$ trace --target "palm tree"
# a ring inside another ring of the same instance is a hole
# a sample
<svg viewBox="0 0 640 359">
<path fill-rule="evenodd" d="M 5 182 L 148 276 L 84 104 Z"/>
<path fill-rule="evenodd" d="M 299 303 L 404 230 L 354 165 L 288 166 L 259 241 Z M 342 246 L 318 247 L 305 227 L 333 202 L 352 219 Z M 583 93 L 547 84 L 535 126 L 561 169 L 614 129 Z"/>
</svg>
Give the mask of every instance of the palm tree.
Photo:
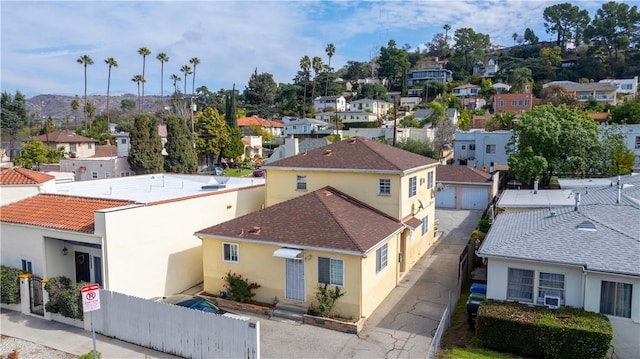
<svg viewBox="0 0 640 359">
<path fill-rule="evenodd" d="M 85 106 L 83 106 L 83 111 L 86 121 L 86 115 L 87 93 L 87 66 L 90 65 L 94 64 L 94 62 L 90 56 L 85 54 L 78 58 L 77 61 L 78 63 L 83 64 L 84 68 L 84 102 Z"/>
<path fill-rule="evenodd" d="M 146 56 L 150 55 L 151 51 L 147 48 L 146 47 L 142 47 L 138 50 L 138 54 L 142 55 L 143 59 L 143 65 L 142 76 L 143 80 L 145 80 L 145 74 Z M 144 84 L 146 81 L 142 81 L 142 93 L 141 104 L 145 103 L 144 102 Z"/>
<path fill-rule="evenodd" d="M 328 57 L 328 68 L 330 72 L 331 70 L 331 60 L 336 50 L 334 44 L 330 43 L 331 44 L 328 44 L 325 50 L 326 53 Z M 328 92 L 328 87 L 329 77 L 327 77 L 325 84 L 325 94 L 323 95 L 327 96 Z"/>
<path fill-rule="evenodd" d="M 169 61 L 169 58 L 167 54 L 163 52 L 160 52 L 155 58 L 161 62 L 161 101 L 164 105 L 163 81 L 163 73 L 164 63 Z"/>
<path fill-rule="evenodd" d="M 311 61 L 309 57 L 305 55 L 300 61 L 300 66 L 302 70 L 303 74 L 304 82 L 304 91 L 303 102 L 302 106 L 303 118 L 306 114 L 306 91 L 311 65 Z"/>
<path fill-rule="evenodd" d="M 138 104 L 139 112 L 142 112 L 142 110 L 140 98 L 140 84 L 145 82 L 143 75 L 137 74 L 139 75 L 134 75 L 134 77 L 130 80 L 133 82 L 137 83 L 138 89 Z"/>
<path fill-rule="evenodd" d="M 314 71 L 315 74 L 313 82 L 312 93 L 312 101 L 316 100 L 315 99 L 315 89 L 316 79 L 318 75 L 323 68 L 324 66 L 321 58 L 317 56 L 314 56 L 312 60 L 312 67 Z"/>
<path fill-rule="evenodd" d="M 195 84 L 196 68 L 199 63 L 200 65 L 200 60 L 196 57 L 193 58 L 188 61 L 193 65 L 192 90 L 192 97 L 195 92 Z"/>
<path fill-rule="evenodd" d="M 448 32 L 451 28 L 452 27 L 448 24 L 445 24 L 443 27 L 443 28 L 445 31 L 445 40 L 448 44 Z"/>
<path fill-rule="evenodd" d="M 184 94 L 186 94 L 186 87 L 187 79 L 188 75 L 192 73 L 191 71 L 191 67 L 187 65 L 183 65 L 181 69 L 180 69 L 184 74 Z"/>
<path fill-rule="evenodd" d="M 174 94 L 178 93 L 177 83 L 181 81 L 182 79 L 176 74 L 172 74 L 170 77 L 170 78 L 173 82 L 174 90 Z"/>
<path fill-rule="evenodd" d="M 74 126 L 76 130 L 77 128 L 77 110 L 78 110 L 80 106 L 79 102 L 77 99 L 77 98 L 72 100 L 70 105 L 72 109 L 74 112 Z"/>
<path fill-rule="evenodd" d="M 110 118 L 109 104 L 110 94 L 110 83 L 111 71 L 112 67 L 118 67 L 118 63 L 117 62 L 114 58 L 111 57 L 104 60 L 105 62 L 108 66 L 108 77 L 107 98 L 107 103 L 106 107 L 107 111 L 107 129 L 109 128 Z"/>
<path fill-rule="evenodd" d="M 516 45 L 516 41 L 518 37 L 518 34 L 517 33 L 513 33 L 512 36 L 514 42 L 514 46 Z"/>
</svg>

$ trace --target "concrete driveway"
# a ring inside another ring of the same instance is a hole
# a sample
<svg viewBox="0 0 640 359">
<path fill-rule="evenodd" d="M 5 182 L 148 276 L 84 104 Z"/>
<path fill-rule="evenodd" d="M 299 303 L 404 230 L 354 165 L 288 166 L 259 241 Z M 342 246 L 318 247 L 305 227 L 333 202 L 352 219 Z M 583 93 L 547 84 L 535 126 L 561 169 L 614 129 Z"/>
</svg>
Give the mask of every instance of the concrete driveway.
<svg viewBox="0 0 640 359">
<path fill-rule="evenodd" d="M 267 358 L 425 358 L 434 333 L 449 300 L 449 292 L 456 290 L 458 275 L 459 257 L 482 215 L 482 211 L 454 210 L 442 210 L 436 209 L 436 217 L 444 234 L 440 241 L 431 252 L 426 253 L 403 279 L 402 283 L 394 289 L 368 320 L 364 328 L 359 335 L 347 334 L 296 323 L 276 321 L 254 316 L 254 319 L 260 320 L 261 330 L 261 357 Z"/>
</svg>

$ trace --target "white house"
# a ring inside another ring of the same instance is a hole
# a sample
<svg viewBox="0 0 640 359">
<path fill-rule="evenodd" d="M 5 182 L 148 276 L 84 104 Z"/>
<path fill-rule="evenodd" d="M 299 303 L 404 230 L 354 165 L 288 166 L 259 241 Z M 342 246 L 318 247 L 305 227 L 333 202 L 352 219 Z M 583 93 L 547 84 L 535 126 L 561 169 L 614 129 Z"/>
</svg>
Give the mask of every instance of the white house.
<svg viewBox="0 0 640 359">
<path fill-rule="evenodd" d="M 480 61 L 473 66 L 473 75 L 484 77 L 492 77 L 496 75 L 499 71 L 499 66 L 496 61 L 492 58 L 486 57 L 484 61 Z"/>
<path fill-rule="evenodd" d="M 175 294 L 203 281 L 201 242 L 192 235 L 198 229 L 235 218 L 260 209 L 265 200 L 264 178 L 235 178 L 201 175 L 154 174 L 148 175 L 58 184 L 55 189 L 0 207 L 1 262 L 5 265 L 29 270 L 35 277 L 46 278 L 64 275 L 75 281 L 98 282 L 106 289 L 145 298 Z"/>
<path fill-rule="evenodd" d="M 325 112 L 329 108 L 335 111 L 345 111 L 347 107 L 346 100 L 343 96 L 321 96 L 314 99 L 314 106 L 315 112 Z"/>
<path fill-rule="evenodd" d="M 320 134 L 330 135 L 335 127 L 329 123 L 311 118 L 301 118 L 287 121 L 284 125 L 284 136 L 297 135 Z"/>
<path fill-rule="evenodd" d="M 498 214 L 479 250 L 478 254 L 487 260 L 487 299 L 516 301 L 533 305 L 566 305 L 608 315 L 614 331 L 613 348 L 620 358 L 636 358 L 640 357 L 640 290 L 640 183 L 640 176 L 624 176 L 618 185 L 585 189 L 575 191 L 575 205 Z"/>
<path fill-rule="evenodd" d="M 604 79 L 599 81 L 599 83 L 604 83 L 612 85 L 617 86 L 617 93 L 627 95 L 635 95 L 638 91 L 638 76 L 634 76 L 634 78 L 628 79 Z"/>
<path fill-rule="evenodd" d="M 451 93 L 455 96 L 461 97 L 468 96 L 477 96 L 481 88 L 479 86 L 471 84 L 467 84 L 459 86 L 453 88 Z"/>
<path fill-rule="evenodd" d="M 506 150 L 506 146 L 512 136 L 512 131 L 486 131 L 482 129 L 473 129 L 468 131 L 457 130 L 454 139 L 454 163 L 468 166 L 480 170 L 484 167 L 487 171 L 492 172 L 496 165 L 508 165 L 508 156 Z"/>
<path fill-rule="evenodd" d="M 511 88 L 511 86 L 504 83 L 493 83 L 491 87 L 495 89 L 497 93 L 504 93 L 508 92 Z"/>
<path fill-rule="evenodd" d="M 75 181 L 79 181 L 131 176 L 135 174 L 131 169 L 128 161 L 128 157 L 124 156 L 118 156 L 121 152 L 119 147 L 107 144 L 107 145 L 96 146 L 95 152 L 94 156 L 86 158 L 62 158 L 58 169 L 62 172 L 73 173 Z M 128 144 L 128 137 L 120 139 L 126 139 Z"/>
<path fill-rule="evenodd" d="M 379 117 L 375 114 L 370 112 L 363 111 L 346 111 L 338 113 L 338 116 L 343 123 L 358 122 L 377 122 Z"/>
<path fill-rule="evenodd" d="M 378 116 L 385 116 L 389 109 L 393 108 L 393 103 L 379 100 L 369 99 L 361 99 L 352 101 L 348 105 L 348 111 L 364 111 L 372 113 Z"/>
</svg>

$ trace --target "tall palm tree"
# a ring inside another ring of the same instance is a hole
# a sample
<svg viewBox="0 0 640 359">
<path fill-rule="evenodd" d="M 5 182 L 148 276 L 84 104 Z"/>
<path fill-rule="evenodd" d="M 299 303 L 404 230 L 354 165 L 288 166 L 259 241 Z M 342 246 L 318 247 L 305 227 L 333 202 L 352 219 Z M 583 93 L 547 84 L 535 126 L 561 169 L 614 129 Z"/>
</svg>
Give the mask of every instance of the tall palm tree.
<svg viewBox="0 0 640 359">
<path fill-rule="evenodd" d="M 312 60 L 312 67 L 314 71 L 315 74 L 313 82 L 312 91 L 312 101 L 316 100 L 315 99 L 316 80 L 318 76 L 318 75 L 322 70 L 324 66 L 321 58 L 317 56 L 314 56 Z"/>
<path fill-rule="evenodd" d="M 513 33 L 512 36 L 514 42 L 514 46 L 516 45 L 516 41 L 518 37 L 518 34 L 517 33 Z"/>
<path fill-rule="evenodd" d="M 161 101 L 163 105 L 164 103 L 163 80 L 165 78 L 163 77 L 164 63 L 169 61 L 169 58 L 167 54 L 163 52 L 160 52 L 155 58 L 161 62 Z"/>
<path fill-rule="evenodd" d="M 178 92 L 177 83 L 181 81 L 182 79 L 176 74 L 172 74 L 170 77 L 170 78 L 173 82 L 174 90 L 174 94 L 177 94 Z"/>
<path fill-rule="evenodd" d="M 107 98 L 107 103 L 106 107 L 107 113 L 107 129 L 109 128 L 110 118 L 109 102 L 110 96 L 110 80 L 112 67 L 118 67 L 118 63 L 117 62 L 114 58 L 110 57 L 104 60 L 105 62 L 108 66 L 108 77 Z"/>
<path fill-rule="evenodd" d="M 145 74 L 146 56 L 150 55 L 151 51 L 147 48 L 146 47 L 142 47 L 138 50 L 138 54 L 140 54 L 143 58 L 143 63 L 142 76 L 143 80 L 145 80 Z M 146 81 L 142 81 L 142 95 L 141 102 L 143 108 L 144 98 L 144 84 Z"/>
<path fill-rule="evenodd" d="M 328 44 L 325 50 L 326 53 L 328 57 L 328 68 L 330 72 L 331 70 L 331 60 L 336 50 L 335 45 L 331 43 L 329 44 Z M 323 95 L 327 96 L 328 91 L 328 87 L 329 77 L 327 77 L 325 84 L 325 94 Z"/>
<path fill-rule="evenodd" d="M 196 68 L 199 63 L 200 65 L 200 59 L 199 59 L 196 57 L 193 58 L 188 61 L 193 65 L 192 90 L 192 97 L 195 92 L 195 84 Z"/>
<path fill-rule="evenodd" d="M 138 104 L 139 112 L 142 112 L 142 109 L 140 97 L 140 88 L 141 82 L 143 85 L 145 81 L 143 75 L 137 74 L 131 79 L 131 81 L 137 83 L 138 89 Z"/>
<path fill-rule="evenodd" d="M 306 114 L 306 96 L 307 84 L 309 77 L 311 65 L 311 61 L 309 57 L 305 55 L 300 61 L 300 66 L 303 73 L 304 83 L 304 91 L 303 102 L 302 106 L 303 118 Z"/>
<path fill-rule="evenodd" d="M 83 64 L 84 68 L 84 100 L 83 113 L 85 118 L 84 118 L 86 121 L 86 115 L 87 93 L 87 66 L 90 65 L 94 64 L 94 62 L 90 56 L 86 54 L 81 56 L 77 59 L 77 63 Z"/>
<path fill-rule="evenodd" d="M 72 100 L 70 105 L 74 113 L 74 129 L 77 129 L 77 110 L 78 110 L 80 106 L 79 102 L 76 97 L 76 99 L 75 99 Z M 77 97 L 77 95 L 75 96 Z"/>
<path fill-rule="evenodd" d="M 443 27 L 443 28 L 445 31 L 445 40 L 448 44 L 448 32 L 451 28 L 452 27 L 448 24 L 445 24 Z"/>
<path fill-rule="evenodd" d="M 180 71 L 184 73 L 184 94 L 186 94 L 186 89 L 187 79 L 188 75 L 192 73 L 191 68 L 191 67 L 187 65 L 183 65 L 180 70 Z"/>
</svg>

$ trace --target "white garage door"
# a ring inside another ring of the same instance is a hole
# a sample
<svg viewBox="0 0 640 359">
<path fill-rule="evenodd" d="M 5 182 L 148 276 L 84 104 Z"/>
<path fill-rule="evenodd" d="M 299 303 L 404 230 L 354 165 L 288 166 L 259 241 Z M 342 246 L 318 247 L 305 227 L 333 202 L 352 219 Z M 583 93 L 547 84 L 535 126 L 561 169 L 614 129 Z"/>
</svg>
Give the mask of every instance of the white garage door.
<svg viewBox="0 0 640 359">
<path fill-rule="evenodd" d="M 481 188 L 462 188 L 461 193 L 461 208 L 464 209 L 487 210 L 488 205 L 489 190 Z"/>
<path fill-rule="evenodd" d="M 436 193 L 436 207 L 443 208 L 456 208 L 456 187 L 445 187 L 443 190 Z"/>
</svg>

